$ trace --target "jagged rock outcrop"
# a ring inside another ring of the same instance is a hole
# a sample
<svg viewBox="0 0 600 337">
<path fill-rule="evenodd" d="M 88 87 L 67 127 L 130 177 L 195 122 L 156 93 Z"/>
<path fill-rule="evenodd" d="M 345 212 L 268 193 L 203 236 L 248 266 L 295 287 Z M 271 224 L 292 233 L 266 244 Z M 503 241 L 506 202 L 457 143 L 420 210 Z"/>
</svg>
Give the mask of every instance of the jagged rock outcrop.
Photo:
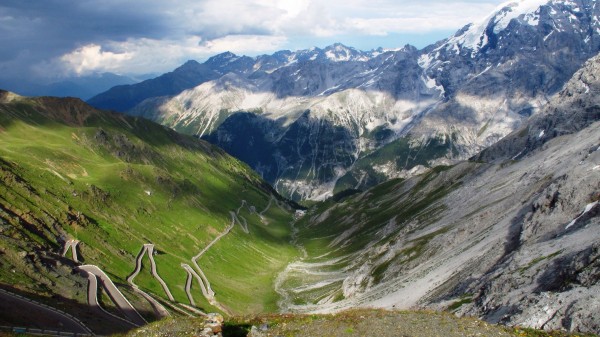
<svg viewBox="0 0 600 337">
<path fill-rule="evenodd" d="M 599 55 L 587 62 L 538 115 L 520 129 L 468 161 L 449 167 L 439 167 L 421 176 L 403 180 L 392 180 L 369 190 L 311 208 L 295 225 L 299 231 L 297 243 L 305 247 L 306 257 L 290 265 L 278 278 L 277 289 L 282 295 L 281 307 L 285 310 L 330 312 L 357 306 L 405 309 L 410 308 L 436 308 L 481 317 L 490 322 L 546 329 L 563 329 L 575 332 L 598 332 L 600 327 L 598 294 L 600 290 L 600 178 L 600 100 Z"/>
<path fill-rule="evenodd" d="M 495 322 L 524 325 L 544 329 L 567 329 L 571 331 L 600 331 L 600 304 L 594 294 L 600 291 L 600 257 L 598 241 L 582 237 L 583 233 L 592 230 L 600 224 L 600 181 L 598 177 L 599 164 L 600 136 L 596 131 L 600 120 L 600 55 L 590 59 L 543 111 L 521 129 L 506 137 L 477 156 L 477 160 L 493 161 L 506 163 L 516 161 L 536 163 L 534 159 L 544 152 L 549 155 L 546 162 L 555 162 L 556 168 L 547 172 L 546 180 L 524 206 L 522 213 L 514 220 L 515 232 L 505 256 L 481 278 L 470 285 L 469 290 L 476 294 L 478 300 L 463 309 L 464 313 L 482 315 Z M 546 252 L 538 257 L 532 258 L 535 253 Z M 565 218 L 565 214 L 573 214 L 572 219 Z M 573 142 L 580 142 L 579 146 L 573 146 Z M 564 240 L 573 240 L 569 245 Z M 531 171 L 524 171 L 525 176 Z"/>
</svg>

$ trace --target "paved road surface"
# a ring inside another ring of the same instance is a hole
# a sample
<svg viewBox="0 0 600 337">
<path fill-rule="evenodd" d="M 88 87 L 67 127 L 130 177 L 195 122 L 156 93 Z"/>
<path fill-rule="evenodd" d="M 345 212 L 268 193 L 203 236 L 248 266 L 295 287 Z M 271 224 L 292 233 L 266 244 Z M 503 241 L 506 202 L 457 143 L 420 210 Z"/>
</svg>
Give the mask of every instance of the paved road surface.
<svg viewBox="0 0 600 337">
<path fill-rule="evenodd" d="M 93 335 L 93 332 L 77 319 L 70 315 L 56 309 L 15 294 L 0 289 L 0 315 L 3 319 L 8 320 L 16 319 L 15 321 L 7 322 L 13 324 L 17 323 L 21 326 L 40 328 L 50 330 L 60 330 L 65 332 L 69 332 Z M 30 325 L 26 322 L 16 321 L 21 319 L 26 320 L 30 319 Z M 28 316 L 26 317 L 14 317 L 24 313 Z"/>
<path fill-rule="evenodd" d="M 87 274 L 89 282 L 88 295 L 88 301 L 91 306 L 96 306 L 100 308 L 97 298 L 97 293 L 98 279 L 113 301 L 130 321 L 135 325 L 139 326 L 147 324 L 145 320 L 122 294 L 110 279 L 101 269 L 94 265 L 85 265 L 77 267 L 78 269 Z"/>
<path fill-rule="evenodd" d="M 185 264 L 180 265 L 186 270 L 187 274 L 186 282 L 185 287 L 185 291 L 189 301 L 192 306 L 196 306 L 195 301 L 191 293 L 191 289 L 193 280 L 193 274 L 184 266 Z"/>
<path fill-rule="evenodd" d="M 77 247 L 80 242 L 79 240 L 69 239 L 71 240 L 66 241 L 61 255 L 64 257 L 67 253 L 70 247 L 72 254 L 72 259 L 79 264 L 77 252 Z"/>
<path fill-rule="evenodd" d="M 154 244 L 144 244 L 138 255 L 136 259 L 136 266 L 134 272 L 126 280 L 133 285 L 133 280 L 139 273 L 141 269 L 142 265 L 142 260 L 145 254 L 148 253 L 149 258 L 151 265 L 151 273 L 154 278 L 158 280 L 162 287 L 169 300 L 174 301 L 174 298 L 164 280 L 159 276 L 154 258 L 153 259 L 154 251 Z"/>
<path fill-rule="evenodd" d="M 158 280 L 169 299 L 174 302 L 174 298 L 166 284 L 158 274 L 155 262 L 153 258 L 154 246 L 153 244 L 144 244 L 136 259 L 136 266 L 134 272 L 127 278 L 127 282 L 131 285 L 133 289 L 144 297 L 152 306 L 155 313 L 161 318 L 169 316 L 169 312 L 156 300 L 152 296 L 141 290 L 139 288 L 134 282 L 135 277 L 139 274 L 142 266 L 142 260 L 147 251 L 148 253 L 151 264 L 151 275 Z"/>
<path fill-rule="evenodd" d="M 214 295 L 210 294 L 207 290 L 203 281 L 199 274 L 190 266 L 187 264 L 181 264 L 182 267 L 187 271 L 188 275 L 188 280 L 189 280 L 191 276 L 195 277 L 201 289 L 202 293 L 207 300 L 212 304 L 214 303 Z M 186 281 L 186 291 L 188 294 L 188 298 L 193 299 L 191 295 L 190 288 L 187 287 L 187 285 L 191 285 L 191 281 L 189 282 Z M 191 304 L 195 306 L 195 303 Z"/>
<path fill-rule="evenodd" d="M 174 301 L 174 298 L 164 280 L 159 276 L 154 258 L 154 245 L 152 244 L 144 244 L 147 248 L 148 254 L 151 264 L 151 274 L 158 280 L 166 294 L 169 299 L 169 300 Z"/>
</svg>

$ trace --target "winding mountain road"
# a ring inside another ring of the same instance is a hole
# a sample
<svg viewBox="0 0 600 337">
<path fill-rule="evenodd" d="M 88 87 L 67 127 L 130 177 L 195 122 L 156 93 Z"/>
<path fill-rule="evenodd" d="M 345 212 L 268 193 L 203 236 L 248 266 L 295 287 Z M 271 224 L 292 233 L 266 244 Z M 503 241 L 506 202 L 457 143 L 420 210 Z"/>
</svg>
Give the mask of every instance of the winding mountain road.
<svg viewBox="0 0 600 337">
<path fill-rule="evenodd" d="M 268 203 L 266 207 L 259 213 L 257 213 L 260 218 L 262 223 L 266 225 L 268 225 L 268 221 L 265 219 L 264 215 L 270 208 L 274 199 L 274 197 L 275 196 L 271 195 Z"/>
<path fill-rule="evenodd" d="M 210 293 L 208 292 L 203 280 L 197 272 L 192 267 L 187 264 L 181 263 L 181 267 L 185 269 L 188 274 L 188 277 L 186 281 L 186 287 L 185 289 L 191 304 L 195 307 L 195 302 L 193 299 L 191 292 L 191 287 L 192 283 L 191 279 L 194 278 L 196 279 L 201 289 L 203 296 L 208 300 L 210 304 L 213 304 L 215 300 L 214 297 L 214 293 Z"/>
<path fill-rule="evenodd" d="M 193 275 L 188 269 L 186 266 L 190 266 L 182 263 L 181 266 L 186 270 L 187 274 L 186 282 L 185 287 L 185 291 L 189 301 L 192 306 L 196 306 L 195 301 L 191 293 L 191 288 L 193 280 Z M 203 285 L 200 286 L 203 287 Z"/>
<path fill-rule="evenodd" d="M 108 314 L 115 317 L 121 318 L 110 313 L 100 306 L 98 302 L 98 278 L 107 292 L 111 299 L 129 320 L 132 325 L 139 326 L 147 324 L 147 322 L 137 311 L 118 289 L 111 280 L 101 269 L 94 265 L 83 265 L 76 268 L 87 276 L 89 282 L 88 291 L 88 302 L 90 306 L 98 308 Z"/>
<path fill-rule="evenodd" d="M 196 261 L 209 250 L 216 243 L 225 236 L 231 232 L 237 222 L 245 233 L 249 233 L 247 223 L 244 218 L 245 226 L 240 222 L 238 218 L 239 213 L 243 207 L 247 202 L 243 199 L 240 206 L 235 212 L 230 210 L 231 222 L 229 226 L 196 255 L 191 260 L 194 267 L 193 268 L 187 264 L 181 264 L 182 268 L 184 268 L 188 274 L 186 281 L 185 290 L 191 305 L 195 307 L 195 302 L 191 293 L 192 278 L 196 278 L 203 294 L 210 304 L 217 307 L 225 313 L 230 314 L 228 310 L 221 305 L 215 298 L 215 293 L 212 289 L 210 283 Z"/>
<path fill-rule="evenodd" d="M 134 280 L 141 270 L 142 266 L 142 259 L 147 252 L 151 263 L 151 273 L 154 278 L 158 280 L 170 301 L 174 301 L 174 298 L 165 282 L 158 274 L 155 261 L 153 257 L 154 251 L 154 244 L 144 244 L 141 249 L 136 259 L 136 266 L 134 272 L 127 278 L 127 282 L 131 285 L 134 290 L 145 298 L 152 306 L 155 313 L 161 318 L 166 317 L 170 315 L 163 305 L 161 304 L 150 295 L 140 289 L 134 282 Z"/>
<path fill-rule="evenodd" d="M 199 258 L 223 237 L 229 233 L 233 228 L 235 224 L 235 216 L 233 212 L 229 212 L 232 214 L 232 221 L 230 225 L 226 228 L 224 232 L 220 234 L 212 241 L 201 251 L 195 256 L 191 259 L 192 263 L 198 272 L 199 276 L 203 280 L 205 287 L 206 285 L 206 290 L 205 296 L 209 301 L 214 298 L 215 294 L 210 285 L 210 283 L 204 274 L 197 262 Z"/>
<path fill-rule="evenodd" d="M 72 254 L 72 259 L 77 263 L 79 263 L 77 251 L 77 247 L 80 242 L 79 240 L 71 239 L 66 241 L 62 251 L 61 256 L 65 257 L 70 247 Z"/>
<path fill-rule="evenodd" d="M 64 333 L 68 332 L 86 335 L 94 335 L 92 331 L 80 321 L 76 318 L 66 313 L 54 308 L 13 293 L 0 289 L 0 310 L 8 312 L 12 307 L 13 311 L 15 307 L 26 308 L 28 314 L 31 321 L 31 327 L 49 328 L 52 330 L 61 329 Z"/>
</svg>

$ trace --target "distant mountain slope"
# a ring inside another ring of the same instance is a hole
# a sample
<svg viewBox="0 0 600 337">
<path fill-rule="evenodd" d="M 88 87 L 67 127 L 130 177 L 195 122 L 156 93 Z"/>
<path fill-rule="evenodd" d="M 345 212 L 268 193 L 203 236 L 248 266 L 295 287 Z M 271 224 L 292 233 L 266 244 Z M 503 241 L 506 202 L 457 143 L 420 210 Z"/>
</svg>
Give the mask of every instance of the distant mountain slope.
<svg viewBox="0 0 600 337">
<path fill-rule="evenodd" d="M 98 94 L 88 100 L 89 104 L 101 109 L 117 111 L 126 111 L 147 98 L 152 97 L 177 94 L 186 89 L 191 88 L 205 81 L 218 78 L 221 74 L 216 71 L 208 65 L 200 64 L 195 61 L 189 61 L 172 72 L 135 84 L 116 86 L 103 93 Z"/>
<path fill-rule="evenodd" d="M 566 1 L 529 0 L 505 3 L 481 22 L 466 26 L 450 38 L 421 50 L 409 46 L 396 50 L 359 51 L 341 44 L 293 52 L 287 51 L 251 58 L 225 53 L 208 62 L 222 64 L 222 75 L 173 96 L 150 98 L 130 110 L 129 114 L 146 117 L 185 133 L 204 137 L 239 158 L 243 158 L 285 195 L 298 200 L 322 200 L 347 188 L 364 189 L 391 178 L 411 176 L 439 164 L 449 164 L 472 156 L 516 129 L 547 102 L 585 61 L 600 51 L 600 8 L 595 1 L 582 0 Z M 258 155 L 255 139 L 274 151 L 271 156 Z M 251 125 L 242 124 L 238 112 L 254 113 L 260 121 L 246 119 Z M 327 145 L 324 140 L 337 143 L 335 147 Z"/>
<path fill-rule="evenodd" d="M 158 272 L 169 288 L 176 302 L 191 305 L 185 290 L 187 272 L 181 263 L 193 265 L 192 257 L 196 256 L 214 240 L 221 238 L 196 261 L 211 284 L 218 302 L 233 314 L 276 310 L 276 294 L 271 287 L 273 278 L 297 253 L 289 244 L 291 209 L 274 190 L 245 165 L 209 143 L 180 134 L 147 120 L 99 111 L 76 99 L 63 99 L 47 97 L 25 98 L 1 90 L 0 97 L 0 287 L 8 288 L 57 307 L 81 319 L 99 334 L 109 334 L 123 324 L 110 318 L 99 318 L 87 309 L 87 279 L 72 270 L 76 263 L 60 255 L 65 244 L 72 239 L 79 240 L 78 253 L 80 261 L 98 266 L 109 275 L 125 295 L 147 320 L 156 319 L 148 302 L 127 285 L 126 278 L 134 271 L 136 256 L 144 244 L 154 244 Z M 150 276 L 146 264 L 135 281 L 140 288 L 158 298 L 171 314 L 191 311 L 176 303 L 170 303 L 160 284 Z M 192 284 L 192 297 L 200 310 L 219 311 L 203 297 L 197 283 Z M 117 315 L 121 315 L 104 295 L 99 302 Z"/>
<path fill-rule="evenodd" d="M 138 81 L 130 77 L 118 75 L 111 73 L 101 73 L 82 76 L 68 77 L 49 83 L 44 84 L 36 82 L 37 83 L 28 82 L 27 79 L 20 79 L 16 81 L 5 80 L 0 82 L 0 88 L 5 88 L 25 96 L 46 96 L 69 97 L 77 97 L 84 100 L 88 99 L 113 87 L 119 85 L 130 85 Z"/>
<path fill-rule="evenodd" d="M 600 99 L 600 55 L 588 62 L 534 120 L 489 148 L 471 161 L 452 166 L 438 167 L 426 174 L 406 180 L 392 180 L 363 192 L 315 206 L 296 225 L 299 231 L 297 243 L 305 249 L 305 259 L 291 264 L 279 277 L 277 290 L 284 296 L 280 304 L 286 310 L 328 312 L 356 306 L 392 308 L 444 308 L 481 317 L 491 322 L 548 329 L 560 329 L 599 333 L 600 327 L 599 304 L 596 297 L 600 289 Z"/>
<path fill-rule="evenodd" d="M 600 56 L 596 56 L 585 65 L 533 120 L 468 162 L 462 162 L 454 166 L 440 166 L 418 177 L 392 180 L 361 193 L 350 195 L 315 206 L 296 224 L 299 234 L 297 243 L 305 249 L 305 258 L 290 265 L 278 278 L 277 288 L 284 298 L 280 304 L 285 310 L 329 312 L 356 306 L 392 308 L 425 308 L 446 309 L 477 316 L 491 322 L 547 329 L 563 329 L 574 332 L 599 332 L 600 328 L 598 294 L 600 290 L 600 122 Z"/>
</svg>

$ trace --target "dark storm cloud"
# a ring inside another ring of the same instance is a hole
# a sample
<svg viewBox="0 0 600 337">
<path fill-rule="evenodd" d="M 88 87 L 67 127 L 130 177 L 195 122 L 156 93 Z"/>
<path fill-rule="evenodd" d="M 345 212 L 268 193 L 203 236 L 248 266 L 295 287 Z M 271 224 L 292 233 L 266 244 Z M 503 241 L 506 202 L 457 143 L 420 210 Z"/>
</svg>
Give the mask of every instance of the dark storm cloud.
<svg viewBox="0 0 600 337">
<path fill-rule="evenodd" d="M 29 65 L 34 64 L 60 56 L 79 46 L 94 42 L 117 41 L 142 37 L 161 39 L 172 33 L 169 19 L 161 5 L 146 1 L 131 2 L 113 1 L 44 0 L 40 1 L 4 0 L 0 6 L 0 45 L 0 70 L 4 64 L 4 74 L 14 71 L 22 71 Z"/>
</svg>

